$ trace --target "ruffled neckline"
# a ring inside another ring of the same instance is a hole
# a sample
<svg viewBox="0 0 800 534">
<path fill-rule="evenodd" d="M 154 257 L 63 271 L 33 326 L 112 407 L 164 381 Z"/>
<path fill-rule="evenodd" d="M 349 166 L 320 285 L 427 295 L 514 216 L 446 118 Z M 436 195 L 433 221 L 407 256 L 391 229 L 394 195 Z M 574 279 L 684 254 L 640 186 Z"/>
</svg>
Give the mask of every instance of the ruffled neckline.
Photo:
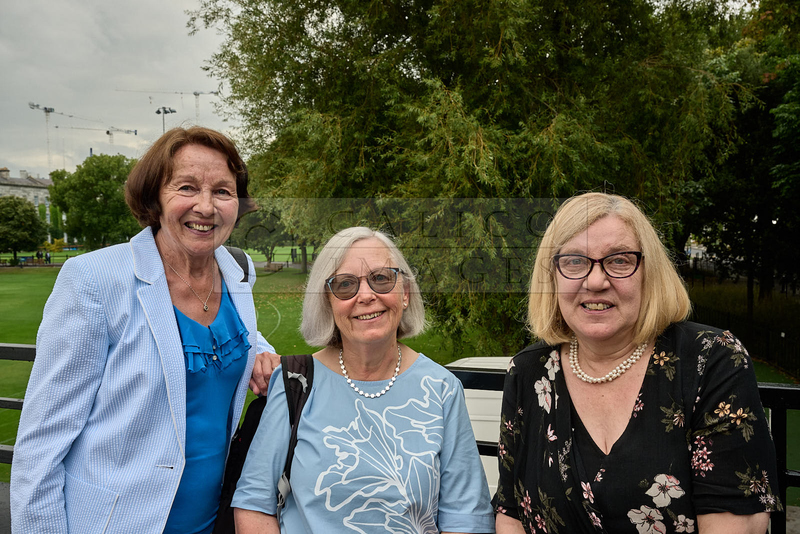
<svg viewBox="0 0 800 534">
<path fill-rule="evenodd" d="M 223 279 L 220 308 L 215 319 L 210 326 L 205 326 L 184 315 L 177 307 L 173 306 L 176 316 L 181 336 L 183 348 L 187 363 L 187 371 L 191 373 L 205 372 L 211 367 L 218 371 L 226 368 L 246 354 L 251 347 L 248 338 L 249 333 L 235 309 Z"/>
</svg>

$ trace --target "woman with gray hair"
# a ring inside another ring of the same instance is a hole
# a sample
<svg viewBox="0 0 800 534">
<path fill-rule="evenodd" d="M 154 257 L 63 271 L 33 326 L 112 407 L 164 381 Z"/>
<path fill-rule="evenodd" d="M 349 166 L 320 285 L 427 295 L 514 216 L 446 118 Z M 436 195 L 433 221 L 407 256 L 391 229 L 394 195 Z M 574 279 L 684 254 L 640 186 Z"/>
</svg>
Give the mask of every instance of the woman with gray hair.
<svg viewBox="0 0 800 534">
<path fill-rule="evenodd" d="M 314 354 L 314 382 L 308 399 L 302 411 L 292 469 L 292 491 L 277 523 L 277 485 L 284 468 L 290 436 L 287 401 L 280 372 L 274 372 L 261 422 L 254 438 L 233 501 L 238 532 L 409 532 L 420 533 L 458 532 L 469 533 L 495 531 L 487 485 L 466 408 L 461 383 L 447 370 L 397 340 L 419 334 L 425 326 L 424 306 L 413 272 L 392 240 L 383 233 L 358 226 L 340 231 L 329 240 L 315 263 L 306 286 L 301 332 L 310 345 L 325 347 Z"/>
</svg>

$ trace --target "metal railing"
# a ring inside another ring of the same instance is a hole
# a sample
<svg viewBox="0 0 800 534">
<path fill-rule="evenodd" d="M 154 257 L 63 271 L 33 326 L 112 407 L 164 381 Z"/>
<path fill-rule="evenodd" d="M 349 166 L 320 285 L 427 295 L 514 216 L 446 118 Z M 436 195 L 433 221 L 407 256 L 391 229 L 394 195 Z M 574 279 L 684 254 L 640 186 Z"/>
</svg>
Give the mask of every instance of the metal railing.
<svg viewBox="0 0 800 534">
<path fill-rule="evenodd" d="M 0 360 L 28 361 L 33 362 L 35 358 L 35 345 L 11 344 L 0 344 Z M 13 409 L 22 410 L 23 399 L 19 399 L 0 397 L 0 409 Z M 0 445 L 0 463 L 11 464 L 13 457 L 13 446 L 5 445 Z"/>
<path fill-rule="evenodd" d="M 788 423 L 787 414 L 789 410 L 800 410 L 800 385 L 768 383 L 759 383 L 759 391 L 763 406 L 769 409 L 770 425 L 776 449 L 781 502 L 786 503 L 786 487 L 800 487 L 800 471 L 789 469 L 787 465 L 787 435 Z M 462 369 L 450 369 L 462 383 L 465 389 L 503 391 L 505 372 L 501 371 L 481 369 Z M 0 360 L 35 361 L 35 345 L 7 344 L 0 344 Z M 771 515 L 771 534 L 786 534 L 786 512 L 776 512 Z M 478 440 L 477 444 L 480 455 L 496 457 L 498 443 Z M 4 398 L 0 396 L 0 408 L 22 409 L 23 399 Z M 0 445 L 0 463 L 10 464 L 13 458 L 13 446 Z"/>
</svg>

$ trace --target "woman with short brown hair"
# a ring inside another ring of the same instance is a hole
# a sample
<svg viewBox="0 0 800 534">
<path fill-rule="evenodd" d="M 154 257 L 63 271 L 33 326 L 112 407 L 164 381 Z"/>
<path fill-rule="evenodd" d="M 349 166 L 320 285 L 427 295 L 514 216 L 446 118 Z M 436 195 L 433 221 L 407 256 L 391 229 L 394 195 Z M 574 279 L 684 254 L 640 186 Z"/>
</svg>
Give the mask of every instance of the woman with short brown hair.
<svg viewBox="0 0 800 534">
<path fill-rule="evenodd" d="M 63 266 L 46 305 L 37 338 L 37 357 L 32 370 L 18 431 L 11 477 L 12 532 L 59 532 L 210 533 L 214 527 L 230 438 L 238 423 L 253 369 L 269 376 L 274 350 L 258 332 L 252 292 L 256 274 L 251 260 L 246 258 L 246 274 L 224 245 L 248 201 L 246 169 L 232 142 L 219 132 L 197 127 L 170 130 L 149 149 L 131 173 L 125 195 L 134 214 L 145 228 L 128 242 L 72 258 Z"/>
</svg>

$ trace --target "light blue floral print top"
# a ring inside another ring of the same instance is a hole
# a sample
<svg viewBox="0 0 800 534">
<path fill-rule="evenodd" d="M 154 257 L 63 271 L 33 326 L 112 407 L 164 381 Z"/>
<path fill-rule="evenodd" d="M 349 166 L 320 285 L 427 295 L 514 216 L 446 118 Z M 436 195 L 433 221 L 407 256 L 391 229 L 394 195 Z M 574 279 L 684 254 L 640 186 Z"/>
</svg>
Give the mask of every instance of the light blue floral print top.
<svg viewBox="0 0 800 534">
<path fill-rule="evenodd" d="M 411 367 L 401 374 L 387 394 L 377 398 L 365 398 L 355 393 L 343 378 L 316 360 L 312 391 L 302 413 L 292 469 L 292 490 L 281 516 L 281 532 L 302 533 L 379 533 L 430 534 L 445 531 L 472 533 L 494 532 L 494 521 L 487 484 L 467 412 L 461 383 L 449 371 L 420 354 Z M 281 373 L 276 370 L 271 381 L 267 405 L 248 455 L 232 506 L 276 514 L 276 486 L 284 467 L 290 434 L 287 405 Z M 388 381 L 356 382 L 358 387 L 368 393 L 379 392 Z"/>
</svg>

